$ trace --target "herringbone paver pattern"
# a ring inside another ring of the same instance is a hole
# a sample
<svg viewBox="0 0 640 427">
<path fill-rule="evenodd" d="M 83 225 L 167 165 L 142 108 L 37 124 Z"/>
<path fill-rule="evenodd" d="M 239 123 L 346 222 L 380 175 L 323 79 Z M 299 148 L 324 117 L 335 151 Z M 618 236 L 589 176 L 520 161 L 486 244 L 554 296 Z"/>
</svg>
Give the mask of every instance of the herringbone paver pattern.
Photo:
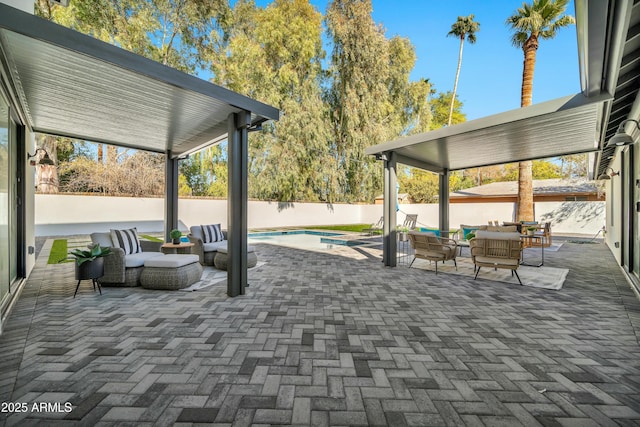
<svg viewBox="0 0 640 427">
<path fill-rule="evenodd" d="M 606 247 L 565 243 L 558 254 L 545 254 L 545 263 L 571 269 L 562 291 L 536 289 L 405 268 L 384 268 L 376 249 L 348 248 L 322 253 L 258 244 L 258 254 L 267 264 L 250 272 L 250 284 L 245 297 L 227 298 L 224 284 L 193 293 L 145 290 L 140 288 L 105 288 L 101 297 L 85 283 L 74 300 L 73 264 L 48 265 L 42 254 L 0 340 L 0 401 L 29 404 L 26 412 L 0 413 L 6 425 L 188 425 L 207 422 L 222 425 L 258 425 L 535 426 L 640 425 L 640 347 L 638 341 L 639 303 Z M 60 404 L 46 412 L 32 410 L 34 403 Z M 65 412 L 64 403 L 71 403 L 71 412 Z"/>
</svg>

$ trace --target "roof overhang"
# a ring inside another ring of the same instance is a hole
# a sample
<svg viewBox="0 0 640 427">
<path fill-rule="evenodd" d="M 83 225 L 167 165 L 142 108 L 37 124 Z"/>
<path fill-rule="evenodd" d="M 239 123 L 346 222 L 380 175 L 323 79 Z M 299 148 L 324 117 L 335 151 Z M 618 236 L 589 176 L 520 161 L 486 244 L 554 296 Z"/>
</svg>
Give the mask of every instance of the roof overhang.
<svg viewBox="0 0 640 427">
<path fill-rule="evenodd" d="M 244 111 L 250 112 L 252 125 L 280 117 L 278 109 L 117 47 L 0 3 L 0 60 L 8 75 L 2 76 L 15 103 L 19 108 L 18 114 L 23 122 L 34 131 L 157 152 L 170 152 L 173 157 L 184 155 L 224 139 L 228 131 L 228 114 Z"/>
<path fill-rule="evenodd" d="M 424 133 L 409 136 L 393 141 L 366 148 L 366 154 L 373 155 L 395 152 L 397 161 L 404 164 L 440 173 L 449 170 L 456 170 L 595 151 L 599 149 L 597 138 L 601 103 L 610 98 L 609 96 L 596 96 L 588 98 L 581 94 L 569 96 Z"/>
</svg>

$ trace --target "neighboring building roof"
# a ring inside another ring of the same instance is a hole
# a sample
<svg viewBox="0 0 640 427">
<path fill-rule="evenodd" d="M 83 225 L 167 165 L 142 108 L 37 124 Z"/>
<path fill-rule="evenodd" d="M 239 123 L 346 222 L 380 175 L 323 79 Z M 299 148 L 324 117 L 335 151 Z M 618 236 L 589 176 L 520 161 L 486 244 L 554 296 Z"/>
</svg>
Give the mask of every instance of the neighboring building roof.
<svg viewBox="0 0 640 427">
<path fill-rule="evenodd" d="M 597 194 L 599 190 L 596 181 L 592 181 L 581 179 L 573 179 L 569 180 L 563 179 L 548 179 L 544 180 L 533 180 L 533 190 L 534 196 L 539 195 L 554 195 Z M 506 181 L 504 182 L 495 182 L 488 184 L 470 188 L 451 193 L 449 198 L 482 197 L 491 197 L 512 196 L 517 195 L 518 181 Z"/>
</svg>

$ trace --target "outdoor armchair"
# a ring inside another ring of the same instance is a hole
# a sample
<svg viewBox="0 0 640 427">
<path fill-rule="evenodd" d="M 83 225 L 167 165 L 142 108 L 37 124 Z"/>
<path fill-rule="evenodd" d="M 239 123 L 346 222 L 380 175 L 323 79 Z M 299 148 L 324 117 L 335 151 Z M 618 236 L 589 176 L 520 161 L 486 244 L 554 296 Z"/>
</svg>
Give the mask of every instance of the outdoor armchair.
<svg viewBox="0 0 640 427">
<path fill-rule="evenodd" d="M 222 247 L 227 248 L 227 231 L 223 230 L 222 229 L 223 239 L 215 242 L 204 242 L 206 241 L 202 225 L 190 226 L 190 234 L 187 236 L 190 242 L 195 245 L 192 249 L 192 253 L 199 256 L 199 260 L 202 265 L 214 266 L 214 260 L 218 249 Z"/>
<path fill-rule="evenodd" d="M 522 283 L 518 275 L 517 270 L 520 264 L 522 249 L 522 244 L 519 232 L 494 232 L 478 230 L 476 237 L 470 240 L 470 245 L 471 255 L 476 271 L 474 280 L 477 278 L 481 268 L 485 267 L 506 269 L 510 269 L 522 286 Z"/>
<path fill-rule="evenodd" d="M 429 232 L 409 231 L 409 232 L 409 238 L 411 246 L 415 251 L 413 260 L 410 267 L 417 258 L 429 260 L 435 262 L 435 269 L 437 274 L 438 261 L 444 262 L 452 259 L 457 270 L 456 256 L 457 252 L 457 242 L 453 239 L 438 237 L 433 233 Z"/>
<path fill-rule="evenodd" d="M 111 247 L 111 254 L 104 258 L 104 275 L 97 280 L 100 284 L 108 286 L 132 287 L 140 285 L 140 276 L 144 267 L 144 260 L 163 255 L 160 249 L 162 242 L 155 242 L 143 240 L 139 240 L 139 244 L 141 248 L 141 252 L 125 254 L 125 249 L 118 247 L 114 247 L 110 232 L 97 232 L 90 235 L 93 244 L 99 243 L 101 247 Z"/>
</svg>

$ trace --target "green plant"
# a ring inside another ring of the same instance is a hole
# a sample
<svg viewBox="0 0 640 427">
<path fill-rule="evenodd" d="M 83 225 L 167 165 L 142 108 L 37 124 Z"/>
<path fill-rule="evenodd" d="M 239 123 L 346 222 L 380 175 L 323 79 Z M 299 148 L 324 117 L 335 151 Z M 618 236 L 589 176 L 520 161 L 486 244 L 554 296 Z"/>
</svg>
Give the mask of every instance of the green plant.
<svg viewBox="0 0 640 427">
<path fill-rule="evenodd" d="M 470 240 L 476 237 L 475 234 L 476 233 L 470 232 L 466 234 L 466 240 Z"/>
<path fill-rule="evenodd" d="M 537 229 L 537 227 L 536 227 L 530 226 L 532 227 L 527 227 L 527 230 L 530 231 L 536 231 Z"/>
<path fill-rule="evenodd" d="M 404 226 L 400 225 L 397 226 L 397 231 L 400 232 L 405 232 L 405 233 L 409 232 L 409 227 Z"/>
<path fill-rule="evenodd" d="M 179 239 L 182 237 L 182 233 L 181 231 L 177 229 L 172 229 L 170 233 L 170 237 L 173 239 Z"/>
<path fill-rule="evenodd" d="M 68 253 L 72 256 L 69 258 L 74 258 L 78 266 L 82 265 L 83 263 L 95 260 L 97 258 L 105 256 L 111 254 L 111 249 L 107 247 L 102 247 L 98 244 L 95 244 L 87 250 L 83 250 L 77 249 Z"/>
</svg>

